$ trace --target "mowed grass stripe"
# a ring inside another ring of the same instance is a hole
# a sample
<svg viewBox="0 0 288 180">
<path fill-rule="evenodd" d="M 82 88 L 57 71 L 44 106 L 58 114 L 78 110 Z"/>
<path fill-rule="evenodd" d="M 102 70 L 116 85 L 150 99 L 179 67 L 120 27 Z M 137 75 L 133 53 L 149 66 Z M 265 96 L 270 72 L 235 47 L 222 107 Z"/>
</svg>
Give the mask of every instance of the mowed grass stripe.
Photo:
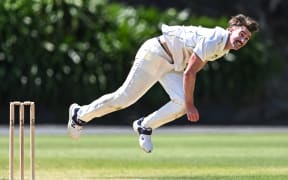
<svg viewBox="0 0 288 180">
<path fill-rule="evenodd" d="M 287 179 L 288 175 L 288 133 L 272 133 L 270 134 L 188 134 L 180 135 L 156 134 L 152 137 L 156 148 L 153 153 L 147 154 L 138 147 L 137 137 L 132 135 L 85 135 L 81 137 L 80 141 L 72 141 L 66 136 L 60 136 L 56 135 L 48 136 L 40 135 L 36 137 L 36 177 L 41 180 L 58 179 L 169 179 L 262 179 Z M 8 135 L 0 138 L 0 179 L 8 179 Z M 28 147 L 30 139 L 26 138 L 26 176 L 29 177 Z M 18 159 L 18 150 L 14 154 Z M 16 161 L 14 166 L 18 168 L 18 162 Z M 18 141 L 15 141 L 16 148 Z"/>
</svg>

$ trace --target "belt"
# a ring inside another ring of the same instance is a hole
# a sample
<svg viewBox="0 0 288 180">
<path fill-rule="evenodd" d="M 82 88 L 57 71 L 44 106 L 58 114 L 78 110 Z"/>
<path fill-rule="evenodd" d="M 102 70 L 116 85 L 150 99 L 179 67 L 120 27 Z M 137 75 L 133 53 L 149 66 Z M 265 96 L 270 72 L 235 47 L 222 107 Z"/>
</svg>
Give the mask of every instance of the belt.
<svg viewBox="0 0 288 180">
<path fill-rule="evenodd" d="M 158 35 L 157 39 L 159 43 L 164 50 L 171 59 L 173 65 L 174 62 L 173 57 L 170 51 L 169 50 L 168 46 L 167 46 L 166 42 L 162 42 L 159 36 Z"/>
</svg>

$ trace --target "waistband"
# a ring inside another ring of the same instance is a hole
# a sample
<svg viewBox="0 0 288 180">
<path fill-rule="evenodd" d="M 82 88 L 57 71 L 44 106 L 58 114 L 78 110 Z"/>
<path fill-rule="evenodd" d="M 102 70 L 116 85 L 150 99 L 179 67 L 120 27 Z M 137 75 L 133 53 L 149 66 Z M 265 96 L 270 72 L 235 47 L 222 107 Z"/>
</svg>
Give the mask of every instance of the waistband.
<svg viewBox="0 0 288 180">
<path fill-rule="evenodd" d="M 163 49 L 170 58 L 172 62 L 170 63 L 174 64 L 173 56 L 172 55 L 168 47 L 166 42 L 160 38 L 162 37 L 160 36 L 159 36 L 155 38 L 157 39 L 157 40 Z"/>
</svg>

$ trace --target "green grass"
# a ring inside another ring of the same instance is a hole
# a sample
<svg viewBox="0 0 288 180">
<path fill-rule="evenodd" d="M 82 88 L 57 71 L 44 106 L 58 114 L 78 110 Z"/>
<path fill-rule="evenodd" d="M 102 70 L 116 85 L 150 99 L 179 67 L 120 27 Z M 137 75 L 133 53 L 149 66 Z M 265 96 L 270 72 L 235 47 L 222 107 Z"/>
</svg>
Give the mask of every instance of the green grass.
<svg viewBox="0 0 288 180">
<path fill-rule="evenodd" d="M 274 133 L 268 134 L 195 134 L 172 135 L 156 134 L 153 137 L 155 148 L 153 153 L 147 154 L 139 148 L 135 136 L 131 135 L 86 135 L 82 136 L 80 141 L 75 142 L 70 140 L 67 136 L 58 136 L 54 135 L 48 136 L 41 135 L 36 137 L 36 177 L 40 180 L 56 180 L 101 179 L 105 180 L 107 179 L 160 180 L 186 180 L 190 179 L 209 180 L 227 179 L 232 180 L 271 180 L 286 180 L 288 176 L 288 131 L 287 134 Z M 8 179 L 8 136 L 0 137 L 0 179 Z M 29 163 L 26 159 L 26 179 L 29 179 Z M 16 160 L 15 165 L 18 169 L 18 151 L 16 151 Z M 28 144 L 28 137 L 26 140 L 26 147 Z M 27 148 L 26 153 L 28 158 L 28 146 Z"/>
</svg>

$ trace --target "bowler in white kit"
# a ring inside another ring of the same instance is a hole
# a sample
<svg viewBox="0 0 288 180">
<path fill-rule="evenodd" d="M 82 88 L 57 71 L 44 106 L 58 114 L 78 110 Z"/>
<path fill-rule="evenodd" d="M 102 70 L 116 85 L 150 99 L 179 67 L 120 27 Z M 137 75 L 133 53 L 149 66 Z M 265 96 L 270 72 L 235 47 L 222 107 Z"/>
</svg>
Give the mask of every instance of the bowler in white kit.
<svg viewBox="0 0 288 180">
<path fill-rule="evenodd" d="M 189 121 L 196 122 L 199 120 L 199 114 L 194 101 L 194 90 L 197 73 L 202 69 L 207 62 L 217 60 L 226 54 L 231 50 L 238 50 L 246 45 L 253 33 L 258 31 L 259 27 L 258 23 L 251 18 L 242 14 L 238 14 L 229 20 L 227 29 L 219 27 L 212 28 L 208 28 L 197 26 L 174 26 L 162 25 L 162 35 L 147 40 L 140 48 L 135 56 L 135 60 L 129 73 L 124 83 L 114 92 L 105 95 L 95 100 L 90 104 L 81 106 L 75 103 L 70 106 L 69 110 L 68 133 L 72 139 L 79 139 L 83 125 L 92 120 L 98 118 L 115 111 L 126 108 L 134 103 L 148 91 L 155 83 L 159 82 L 170 97 L 170 101 L 151 114 L 134 121 L 133 126 L 134 131 L 139 135 L 139 146 L 146 152 L 152 152 L 153 146 L 151 136 L 153 130 L 186 114 Z"/>
</svg>

